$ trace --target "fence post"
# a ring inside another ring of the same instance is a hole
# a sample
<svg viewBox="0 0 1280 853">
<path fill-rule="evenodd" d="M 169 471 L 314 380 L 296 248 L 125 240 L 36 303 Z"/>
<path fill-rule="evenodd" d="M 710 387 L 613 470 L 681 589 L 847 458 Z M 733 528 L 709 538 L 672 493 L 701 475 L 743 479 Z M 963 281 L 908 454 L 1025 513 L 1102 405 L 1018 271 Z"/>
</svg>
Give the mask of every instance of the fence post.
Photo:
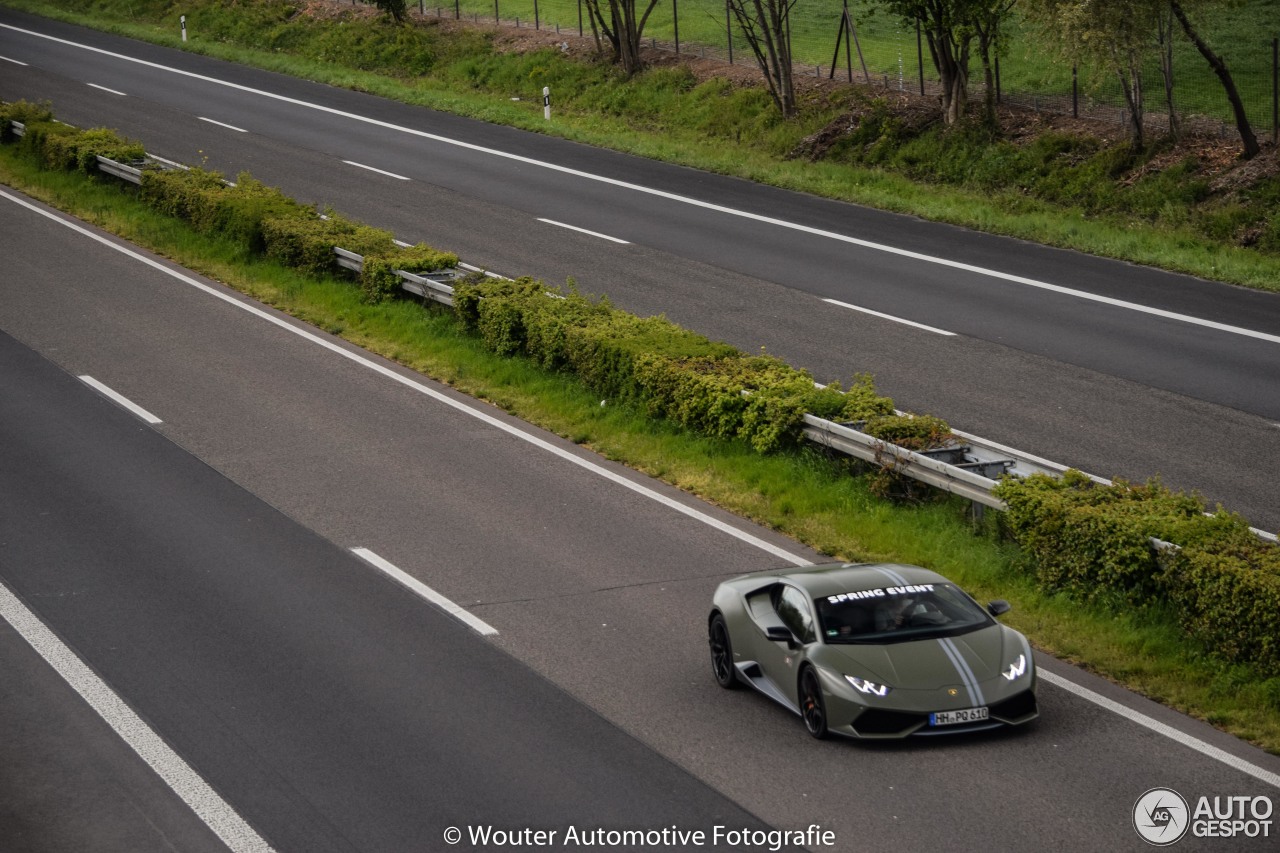
<svg viewBox="0 0 1280 853">
<path fill-rule="evenodd" d="M 1280 146 L 1280 38 L 1273 37 L 1272 44 L 1272 89 L 1273 135 L 1273 145 Z"/>
<path fill-rule="evenodd" d="M 538 0 L 534 0 L 533 6 L 535 22 L 535 30 L 540 30 L 540 20 L 539 11 Z"/>
<path fill-rule="evenodd" d="M 1000 56 L 999 41 L 1000 43 L 1000 31 L 997 27 L 994 38 L 995 51 L 994 62 L 995 90 L 995 101 L 998 105 L 1002 103 Z"/>
<path fill-rule="evenodd" d="M 455 0 L 455 20 L 460 20 L 460 0 Z"/>
<path fill-rule="evenodd" d="M 499 10 L 499 0 L 494 0 L 495 24 L 500 23 Z"/>
<path fill-rule="evenodd" d="M 920 93 L 922 97 L 925 95 L 925 85 L 923 59 L 921 27 L 918 18 L 915 23 L 916 27 L 917 50 L 918 60 L 918 70 L 920 86 Z"/>
<path fill-rule="evenodd" d="M 730 4 L 731 0 L 726 0 L 726 32 L 727 38 L 729 63 L 733 65 L 733 43 L 731 21 L 731 9 Z"/>
<path fill-rule="evenodd" d="M 677 0 L 672 0 L 675 53 L 679 56 L 680 50 L 680 45 L 678 23 L 678 9 Z"/>
<path fill-rule="evenodd" d="M 1073 118 L 1078 118 L 1078 65 L 1073 62 L 1072 71 L 1072 92 Z"/>
</svg>

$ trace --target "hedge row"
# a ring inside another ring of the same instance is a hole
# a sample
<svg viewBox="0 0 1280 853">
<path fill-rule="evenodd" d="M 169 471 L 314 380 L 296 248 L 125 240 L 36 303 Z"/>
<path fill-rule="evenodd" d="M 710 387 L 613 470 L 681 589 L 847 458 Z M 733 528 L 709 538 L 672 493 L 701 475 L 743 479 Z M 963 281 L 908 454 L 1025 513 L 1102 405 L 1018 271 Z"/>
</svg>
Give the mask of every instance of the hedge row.
<svg viewBox="0 0 1280 853">
<path fill-rule="evenodd" d="M 548 368 L 568 370 L 580 376 L 589 387 L 606 397 L 638 404 L 651 416 L 667 418 L 704 435 L 745 440 L 764 453 L 795 444 L 800 438 L 805 412 L 834 420 L 862 420 L 872 417 L 892 417 L 893 401 L 876 394 L 869 378 L 858 379 L 847 394 L 837 387 L 817 388 L 811 375 L 768 355 L 748 356 L 726 344 L 712 341 L 659 317 L 640 318 L 614 308 L 605 300 L 592 300 L 574 291 L 549 293 L 542 281 L 522 279 L 515 281 L 486 280 L 460 283 L 455 288 L 454 307 L 464 326 L 477 333 L 491 350 L 500 354 L 521 354 Z"/>
<path fill-rule="evenodd" d="M 50 107 L 22 101 L 0 107 L 0 141 L 11 142 L 15 140 L 12 122 L 21 122 L 26 129 L 20 140 L 21 148 L 37 157 L 47 168 L 59 170 L 77 170 L 92 175 L 98 175 L 97 155 L 103 156 L 118 162 L 127 163 L 139 161 L 146 155 L 141 143 L 122 139 L 112 131 L 105 129 L 81 130 L 55 121 Z"/>
<path fill-rule="evenodd" d="M 250 252 L 266 255 L 307 274 L 322 275 L 337 272 L 335 245 L 365 257 L 360 283 L 366 300 L 378 302 L 399 290 L 399 280 L 393 271 L 424 272 L 456 267 L 457 256 L 421 244 L 406 248 L 397 245 L 391 232 L 356 223 L 335 214 L 320 217 L 315 210 L 242 173 L 232 185 L 218 172 L 202 169 L 168 170 L 143 166 L 138 196 L 155 210 L 187 221 L 199 232 L 240 241 Z M 78 169 L 97 176 L 97 154 L 124 163 L 142 163 L 146 155 L 142 144 L 121 139 L 114 131 L 105 129 L 81 130 L 54 121 L 50 108 L 21 101 L 0 106 L 0 140 L 13 141 L 12 121 L 22 122 L 26 128 L 20 145 L 50 169 Z"/>
<path fill-rule="evenodd" d="M 460 321 L 497 354 L 521 354 L 550 369 L 571 371 L 604 397 L 633 402 L 653 416 L 668 418 L 702 434 L 744 440 L 763 452 L 796 444 L 805 412 L 836 421 L 861 421 L 867 433 L 917 450 L 939 445 L 951 439 L 948 425 L 936 418 L 895 416 L 891 400 L 877 394 L 869 377 L 856 378 L 850 390 L 816 387 L 811 376 L 767 355 L 751 356 L 678 327 L 661 317 L 639 318 L 569 290 L 548 295 L 548 287 L 532 279 L 510 281 L 479 278 L 457 284 L 453 303 Z M 1099 485 L 1076 471 L 1062 478 L 1005 479 L 995 491 L 1009 506 L 1006 523 L 1023 548 L 1026 564 L 1046 589 L 1063 591 L 1095 604 L 1133 608 L 1159 603 L 1172 607 L 1186 630 L 1224 660 L 1253 662 L 1268 674 L 1280 675 L 1280 548 L 1259 542 L 1240 517 L 1223 512 L 1207 517 L 1199 497 L 1169 491 L 1159 483 Z M 203 232 L 234 236 L 250 248 L 310 273 L 335 272 L 334 245 L 366 256 L 361 285 L 367 300 L 380 301 L 400 291 L 394 270 L 427 271 L 456 265 L 457 257 L 422 245 L 402 250 L 388 233 L 332 215 L 327 218 L 243 174 L 231 187 L 215 172 L 145 170 L 140 195 L 158 209 L 182 218 Z M 96 154 L 123 162 L 143 157 L 142 147 L 105 130 L 79 131 L 53 122 L 49 108 L 22 103 L 0 105 L 0 140 L 12 142 L 11 119 L 27 124 L 22 146 L 50 168 L 96 171 Z M 1180 548 L 1154 552 L 1151 537 L 1179 544 Z"/>
<path fill-rule="evenodd" d="M 1206 516 L 1204 503 L 1198 496 L 1172 491 L 1156 480 L 1138 486 L 1120 480 L 1110 485 L 1099 484 L 1077 471 L 1058 479 L 1037 475 L 1023 480 L 1005 479 L 995 491 L 1009 505 L 1006 521 L 1023 548 L 1024 560 L 1045 588 L 1065 591 L 1082 600 L 1133 609 L 1158 604 L 1172 607 L 1185 631 L 1222 659 L 1254 664 L 1270 676 L 1280 675 L 1280 547 L 1259 540 L 1242 517 L 1225 511 Z M 1152 537 L 1179 546 L 1158 551 L 1152 547 Z"/>
</svg>

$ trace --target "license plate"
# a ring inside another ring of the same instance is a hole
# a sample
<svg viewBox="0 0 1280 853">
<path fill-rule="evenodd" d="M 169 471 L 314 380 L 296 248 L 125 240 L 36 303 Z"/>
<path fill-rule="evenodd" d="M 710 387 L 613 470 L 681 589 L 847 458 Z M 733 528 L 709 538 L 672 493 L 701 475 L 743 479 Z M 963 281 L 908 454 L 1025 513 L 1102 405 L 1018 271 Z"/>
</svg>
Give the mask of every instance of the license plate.
<svg viewBox="0 0 1280 853">
<path fill-rule="evenodd" d="M 955 711 L 941 712 L 930 714 L 929 725 L 934 726 L 942 726 L 983 721 L 989 719 L 989 710 L 986 706 L 977 708 L 965 709 Z"/>
</svg>

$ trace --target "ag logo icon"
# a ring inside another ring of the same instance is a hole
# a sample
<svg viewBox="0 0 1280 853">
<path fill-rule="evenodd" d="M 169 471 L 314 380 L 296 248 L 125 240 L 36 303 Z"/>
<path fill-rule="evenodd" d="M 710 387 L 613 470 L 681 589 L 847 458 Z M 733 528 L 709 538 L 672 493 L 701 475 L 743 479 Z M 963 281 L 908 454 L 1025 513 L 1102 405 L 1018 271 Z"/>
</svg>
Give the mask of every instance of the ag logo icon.
<svg viewBox="0 0 1280 853">
<path fill-rule="evenodd" d="M 1157 846 L 1165 846 L 1173 844 L 1181 839 L 1188 829 L 1190 816 L 1186 801 L 1175 790 L 1159 787 L 1148 790 L 1135 803 L 1133 813 L 1133 824 L 1139 835 L 1150 844 Z"/>
</svg>

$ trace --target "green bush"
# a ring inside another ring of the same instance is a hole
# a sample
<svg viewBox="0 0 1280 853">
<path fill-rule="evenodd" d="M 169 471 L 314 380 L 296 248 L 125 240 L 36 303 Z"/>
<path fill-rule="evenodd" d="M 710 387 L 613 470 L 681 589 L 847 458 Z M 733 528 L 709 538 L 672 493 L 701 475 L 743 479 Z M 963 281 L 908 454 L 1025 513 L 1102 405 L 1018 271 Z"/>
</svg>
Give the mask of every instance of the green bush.
<svg viewBox="0 0 1280 853">
<path fill-rule="evenodd" d="M 36 122 L 51 122 L 53 118 L 52 106 L 47 103 L 35 104 L 22 100 L 9 103 L 0 103 L 0 142 L 7 143 L 13 142 L 18 138 L 14 135 L 12 123 L 17 122 L 25 124 Z"/>
<path fill-rule="evenodd" d="M 1060 480 L 1037 474 L 1024 480 L 1005 479 L 995 493 L 1009 504 L 1005 522 L 1023 548 L 1025 558 L 1046 588 L 1063 590 L 1083 600 L 1129 607 L 1156 604 L 1173 608 L 1186 632 L 1201 641 L 1212 654 L 1227 661 L 1255 663 L 1280 676 L 1280 548 L 1260 541 L 1241 517 L 1223 512 L 1207 515 L 1200 497 L 1167 489 L 1157 479 L 1139 487 L 1123 482 L 1101 485 L 1072 470 Z M 1181 547 L 1155 551 L 1152 537 Z"/>
<path fill-rule="evenodd" d="M 942 447 L 953 442 L 954 438 L 948 424 L 942 419 L 932 416 L 924 416 L 909 414 L 900 415 L 890 412 L 877 414 L 867 420 L 862 431 L 872 436 L 908 449 L 918 451 Z"/>
<path fill-rule="evenodd" d="M 1167 490 L 1158 480 L 1137 486 L 1121 481 L 1104 486 L 1073 470 L 1059 480 L 1040 474 L 1021 480 L 1009 478 L 1001 482 L 994 493 L 1008 504 L 1006 521 L 1042 584 L 1051 589 L 1065 590 L 1086 601 L 1121 601 L 1129 605 L 1143 605 L 1159 595 L 1158 568 L 1150 542 L 1152 536 L 1169 541 L 1185 540 L 1184 531 L 1204 514 L 1199 498 Z"/>
<path fill-rule="evenodd" d="M 124 140 L 113 131 L 103 128 L 84 130 L 50 120 L 37 119 L 25 121 L 25 133 L 21 140 L 21 147 L 39 158 L 48 168 L 67 171 L 78 170 L 91 175 L 98 175 L 97 155 L 103 156 L 115 161 L 125 163 L 140 161 L 145 157 L 145 150 L 141 143 Z"/>
<path fill-rule="evenodd" d="M 480 281 L 457 286 L 453 303 L 463 325 L 477 333 L 491 350 L 503 354 L 524 354 L 548 368 L 570 370 L 600 395 L 641 405 L 650 416 L 666 418 L 704 435 L 745 440 L 763 453 L 794 444 L 800 437 L 804 413 L 810 412 L 834 419 L 856 420 L 892 411 L 892 401 L 875 394 L 869 377 L 858 379 L 848 395 L 837 387 L 817 388 L 811 375 L 768 356 L 747 356 L 727 344 L 715 342 L 658 317 L 640 318 L 612 308 L 607 302 L 594 301 L 575 292 L 550 294 L 541 282 L 525 278 L 517 281 Z"/>
<path fill-rule="evenodd" d="M 1225 548 L 1223 543 L 1162 552 L 1160 562 L 1164 570 L 1161 580 L 1185 631 L 1203 641 L 1219 656 L 1229 661 L 1253 663 L 1268 676 L 1280 676 L 1280 548 L 1261 542 L 1248 533 L 1247 525 L 1240 521 L 1239 526 L 1252 541 L 1237 543 L 1234 548 Z"/>
<path fill-rule="evenodd" d="M 397 249 L 391 232 L 356 223 L 331 213 L 325 218 L 299 218 L 295 216 L 279 216 L 263 219 L 262 232 L 266 254 L 271 258 L 311 275 L 326 275 L 337 270 L 335 247 L 339 247 L 363 256 L 394 254 Z"/>
<path fill-rule="evenodd" d="M 152 208 L 162 213 L 179 218 L 192 224 L 203 217 L 203 210 L 212 204 L 211 197 L 224 191 L 226 186 L 222 173 L 196 168 L 185 170 L 174 170 L 151 168 L 143 171 L 139 191 L 140 198 Z"/>
<path fill-rule="evenodd" d="M 364 299 L 371 303 L 382 302 L 401 292 L 402 280 L 395 274 L 397 270 L 419 274 L 457 267 L 458 257 L 454 254 L 437 250 L 423 244 L 397 249 L 390 253 L 365 255 L 360 281 Z"/>
</svg>

